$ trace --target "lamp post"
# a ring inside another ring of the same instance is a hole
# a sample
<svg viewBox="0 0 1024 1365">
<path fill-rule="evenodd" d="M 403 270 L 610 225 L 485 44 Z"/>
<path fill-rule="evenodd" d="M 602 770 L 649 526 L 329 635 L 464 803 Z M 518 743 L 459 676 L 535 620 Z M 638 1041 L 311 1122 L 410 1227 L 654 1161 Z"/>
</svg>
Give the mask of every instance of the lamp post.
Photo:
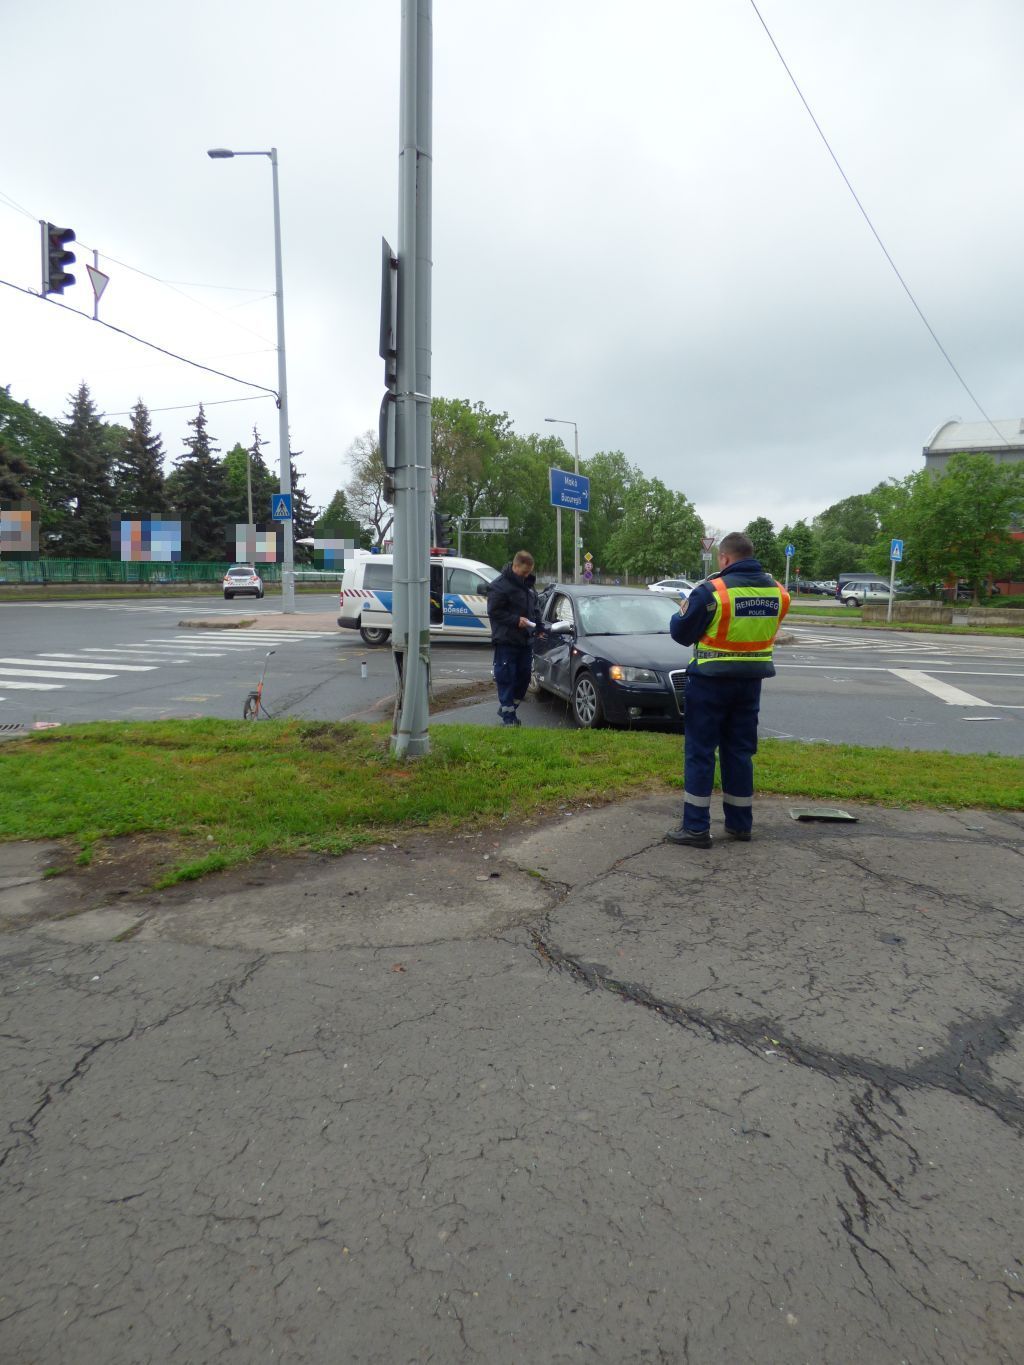
<svg viewBox="0 0 1024 1365">
<path fill-rule="evenodd" d="M 573 583 L 578 584 L 580 580 L 580 512 L 576 509 L 573 514 L 574 518 L 574 536 Z M 549 423 L 572 425 L 574 430 L 574 472 L 579 475 L 579 448 L 577 423 L 569 419 L 544 418 Z M 559 564 L 559 575 L 561 570 L 561 565 Z"/>
<path fill-rule="evenodd" d="M 240 156 L 264 156 L 270 158 L 272 173 L 275 248 L 275 287 L 277 322 L 278 385 L 280 468 L 279 492 L 291 498 L 291 476 L 284 320 L 280 209 L 277 148 L 260 151 L 236 151 L 224 148 L 213 148 L 206 153 L 213 159 L 225 159 Z M 288 614 L 295 614 L 293 522 L 284 524 L 283 542 L 282 593 L 283 611 Z"/>
</svg>

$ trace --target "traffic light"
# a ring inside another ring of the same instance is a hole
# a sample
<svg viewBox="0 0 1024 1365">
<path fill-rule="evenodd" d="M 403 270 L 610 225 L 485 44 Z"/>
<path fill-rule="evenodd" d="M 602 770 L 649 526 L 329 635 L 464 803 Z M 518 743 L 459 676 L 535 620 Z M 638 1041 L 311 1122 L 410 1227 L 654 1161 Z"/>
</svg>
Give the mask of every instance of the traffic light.
<svg viewBox="0 0 1024 1365">
<path fill-rule="evenodd" d="M 76 261 L 75 254 L 66 249 L 67 244 L 76 240 L 76 233 L 71 228 L 62 228 L 44 221 L 41 225 L 42 230 L 43 266 L 42 295 L 62 294 L 66 288 L 75 284 L 77 278 L 66 269 Z"/>
<path fill-rule="evenodd" d="M 379 353 L 385 364 L 385 389 L 379 415 L 379 446 L 384 468 L 384 499 L 393 505 L 395 499 L 395 403 L 397 392 L 397 283 L 398 261 L 386 239 L 382 239 L 381 306 L 379 340 Z"/>
<path fill-rule="evenodd" d="M 435 512 L 434 516 L 436 537 L 435 543 L 438 548 L 450 548 L 454 545 L 453 534 L 457 518 L 451 515 L 440 514 Z"/>
</svg>

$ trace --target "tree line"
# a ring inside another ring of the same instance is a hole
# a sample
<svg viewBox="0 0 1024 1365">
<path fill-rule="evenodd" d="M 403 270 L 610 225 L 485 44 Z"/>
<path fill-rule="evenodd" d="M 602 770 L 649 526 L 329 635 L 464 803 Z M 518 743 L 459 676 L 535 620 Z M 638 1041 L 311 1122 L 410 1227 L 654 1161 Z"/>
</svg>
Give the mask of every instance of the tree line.
<svg viewBox="0 0 1024 1365">
<path fill-rule="evenodd" d="M 806 579 L 833 579 L 845 572 L 888 572 L 890 540 L 900 538 L 906 545 L 900 576 L 933 590 L 952 579 L 968 581 L 978 598 L 993 579 L 1024 577 L 1024 540 L 1014 538 L 1013 531 L 1024 526 L 1024 464 L 998 464 L 988 455 L 958 454 L 940 475 L 924 469 L 837 502 L 809 521 L 802 519 L 775 529 L 769 517 L 756 517 L 743 528 L 753 541 L 758 559 L 780 579 L 785 574 L 785 547 L 792 542 L 795 549 L 791 571 Z M 432 399 L 432 462 L 438 512 L 467 519 L 501 515 L 509 517 L 509 535 L 463 536 L 464 554 L 498 565 L 518 546 L 528 546 L 543 569 L 555 568 L 555 518 L 549 502 L 548 469 L 569 467 L 567 450 L 560 438 L 516 434 L 507 415 L 461 399 Z M 699 575 L 702 536 L 710 532 L 684 494 L 645 474 L 620 451 L 602 451 L 581 460 L 581 472 L 591 479 L 590 512 L 581 518 L 583 544 L 603 573 L 651 579 L 667 575 Z M 385 496 L 385 473 L 375 432 L 367 431 L 348 450 L 352 475 L 343 492 L 347 506 L 365 529 L 370 544 L 387 541 L 394 513 Z M 563 557 L 571 564 L 572 518 L 563 516 Z"/>
<path fill-rule="evenodd" d="M 13 399 L 9 388 L 0 388 L 0 506 L 29 501 L 38 505 L 40 516 L 40 553 L 51 558 L 112 558 L 111 523 L 114 518 L 173 518 L 188 523 L 189 539 L 182 558 L 199 562 L 218 562 L 233 558 L 233 526 L 249 523 L 248 466 L 254 523 L 269 524 L 270 496 L 279 490 L 279 476 L 270 470 L 260 451 L 264 443 L 255 427 L 250 448 L 237 444 L 221 456 L 202 404 L 188 424 L 191 432 L 167 474 L 161 435 L 153 431 L 150 412 L 141 398 L 133 408 L 127 426 L 101 420 L 85 382 L 69 398 L 67 415 L 58 422 Z M 291 451 L 294 528 L 297 537 L 315 534 L 317 516 L 305 491 Z M 306 547 L 297 547 L 297 559 L 312 558 Z"/>
<path fill-rule="evenodd" d="M 246 466 L 251 470 L 253 518 L 262 524 L 279 481 L 263 459 L 257 429 L 250 448 L 237 444 L 220 457 L 201 404 L 168 474 L 162 443 L 140 398 L 127 426 L 101 421 L 85 383 L 80 384 L 62 421 L 53 421 L 0 388 L 0 505 L 32 498 L 41 508 L 43 554 L 62 557 L 109 557 L 112 516 L 174 516 L 191 523 L 191 558 L 221 561 L 231 553 L 224 529 L 248 521 Z M 780 579 L 785 571 L 785 545 L 795 545 L 791 571 L 804 578 L 832 579 L 844 572 L 888 572 L 890 539 L 906 543 L 900 577 L 932 589 L 954 578 L 969 582 L 978 597 L 993 579 L 1024 577 L 1024 542 L 1010 533 L 1024 524 L 1024 464 L 998 464 L 988 455 L 958 454 L 940 475 L 924 469 L 843 499 L 812 518 L 775 528 L 768 517 L 757 517 L 745 526 L 761 562 Z M 549 467 L 570 468 L 570 457 L 560 437 L 517 434 L 507 413 L 490 411 L 480 402 L 438 397 L 432 399 L 432 464 L 437 512 L 463 519 L 463 554 L 500 566 L 518 546 L 527 546 L 546 572 L 555 567 L 555 516 L 549 500 Z M 581 460 L 581 470 L 591 481 L 590 511 L 580 519 L 584 548 L 604 575 L 651 579 L 674 573 L 693 577 L 701 572 L 701 537 L 710 532 L 687 497 L 631 463 L 622 451 L 600 451 Z M 295 537 L 342 535 L 368 548 L 389 541 L 393 519 L 376 432 L 366 431 L 347 450 L 348 479 L 319 514 L 311 505 L 291 455 Z M 477 518 L 507 516 L 508 534 L 476 535 Z M 572 516 L 563 515 L 563 565 L 572 563 Z M 296 558 L 310 558 L 303 546 Z"/>
</svg>

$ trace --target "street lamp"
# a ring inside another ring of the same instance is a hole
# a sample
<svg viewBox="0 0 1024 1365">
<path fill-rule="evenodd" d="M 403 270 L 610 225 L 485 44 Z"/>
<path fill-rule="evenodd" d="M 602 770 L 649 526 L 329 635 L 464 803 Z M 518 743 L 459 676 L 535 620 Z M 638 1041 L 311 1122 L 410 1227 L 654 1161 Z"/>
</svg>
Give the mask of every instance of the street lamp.
<svg viewBox="0 0 1024 1365">
<path fill-rule="evenodd" d="M 578 584 L 580 580 L 580 511 L 574 510 L 574 556 L 573 583 Z M 572 425 L 574 430 L 574 472 L 579 475 L 579 448 L 577 423 L 569 419 L 544 418 L 549 423 Z M 562 566 L 559 563 L 559 574 Z"/>
<path fill-rule="evenodd" d="M 275 286 L 277 322 L 279 439 L 280 447 L 280 493 L 291 498 L 291 476 L 284 321 L 281 234 L 277 148 L 264 151 L 236 151 L 224 148 L 213 148 L 206 153 L 212 159 L 225 159 L 240 156 L 264 156 L 270 158 L 272 173 L 275 249 Z M 282 590 L 283 612 L 295 614 L 293 522 L 284 524 L 283 543 Z"/>
</svg>

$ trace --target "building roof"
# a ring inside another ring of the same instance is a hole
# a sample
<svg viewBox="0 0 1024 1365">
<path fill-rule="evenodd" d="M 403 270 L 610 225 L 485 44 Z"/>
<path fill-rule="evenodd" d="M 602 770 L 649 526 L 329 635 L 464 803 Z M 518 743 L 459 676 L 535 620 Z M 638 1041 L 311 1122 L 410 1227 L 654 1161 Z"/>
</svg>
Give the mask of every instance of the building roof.
<svg viewBox="0 0 1024 1365">
<path fill-rule="evenodd" d="M 930 454 L 945 454 L 974 451 L 1024 450 L 1024 417 L 981 422 L 966 423 L 955 419 L 941 424 L 932 434 L 922 451 L 926 456 Z"/>
</svg>

